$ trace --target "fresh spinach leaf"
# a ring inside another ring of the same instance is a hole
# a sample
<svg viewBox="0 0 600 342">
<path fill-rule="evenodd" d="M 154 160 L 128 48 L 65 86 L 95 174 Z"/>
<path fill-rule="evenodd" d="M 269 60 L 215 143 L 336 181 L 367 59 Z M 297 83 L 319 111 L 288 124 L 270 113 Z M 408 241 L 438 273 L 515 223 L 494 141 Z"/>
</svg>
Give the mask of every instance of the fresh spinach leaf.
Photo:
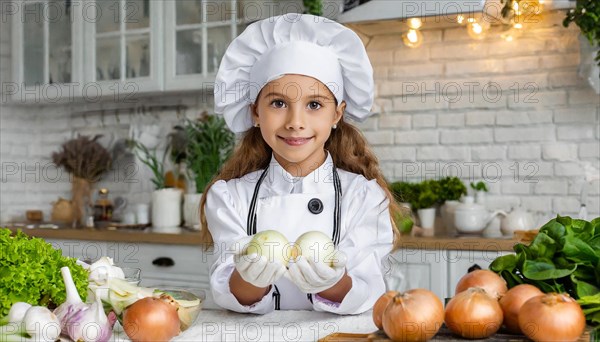
<svg viewBox="0 0 600 342">
<path fill-rule="evenodd" d="M 564 269 L 556 268 L 552 261 L 548 259 L 541 259 L 537 260 L 526 260 L 523 267 L 523 275 L 528 278 L 534 280 L 558 279 L 569 275 L 574 272 L 577 266 L 575 265 L 570 269 Z"/>
<path fill-rule="evenodd" d="M 566 258 L 578 263 L 589 265 L 594 265 L 598 263 L 599 258 L 598 251 L 594 251 L 588 244 L 578 237 L 573 235 L 565 237 L 565 243 L 563 247 L 563 252 Z"/>
<path fill-rule="evenodd" d="M 566 234 L 566 230 L 565 226 L 558 222 L 557 219 L 553 219 L 540 228 L 540 233 L 544 233 L 556 241 L 560 242 L 561 238 L 563 238 Z"/>
</svg>

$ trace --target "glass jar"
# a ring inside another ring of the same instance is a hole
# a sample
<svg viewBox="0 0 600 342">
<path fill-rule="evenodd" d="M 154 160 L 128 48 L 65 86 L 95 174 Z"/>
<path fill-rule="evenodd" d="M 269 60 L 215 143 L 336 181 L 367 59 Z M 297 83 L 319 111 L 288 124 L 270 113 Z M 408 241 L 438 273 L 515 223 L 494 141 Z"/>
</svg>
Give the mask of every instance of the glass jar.
<svg viewBox="0 0 600 342">
<path fill-rule="evenodd" d="M 94 205 L 94 221 L 98 222 L 99 221 L 108 221 L 112 220 L 113 208 L 113 204 L 108 195 L 109 193 L 108 189 L 104 188 L 101 188 L 98 193 L 98 197 Z"/>
</svg>

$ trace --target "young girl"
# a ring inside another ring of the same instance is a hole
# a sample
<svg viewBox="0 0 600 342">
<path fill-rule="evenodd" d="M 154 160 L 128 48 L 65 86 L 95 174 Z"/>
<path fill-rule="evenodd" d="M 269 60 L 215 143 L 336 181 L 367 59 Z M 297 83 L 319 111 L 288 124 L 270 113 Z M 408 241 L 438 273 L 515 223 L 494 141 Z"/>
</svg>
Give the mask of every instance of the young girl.
<svg viewBox="0 0 600 342">
<path fill-rule="evenodd" d="M 215 105 L 217 114 L 223 114 L 230 130 L 243 134 L 233 155 L 205 191 L 201 203 L 202 234 L 205 243 L 213 246 L 218 256 L 210 270 L 210 285 L 215 302 L 224 308 L 239 312 L 264 313 L 280 309 L 328 311 L 339 314 L 357 314 L 370 309 L 385 289 L 381 261 L 391 250 L 396 232 L 392 217 L 396 217 L 398 209 L 379 169 L 377 159 L 358 130 L 343 119 L 347 116 L 360 122 L 369 116 L 373 100 L 373 84 L 372 69 L 362 42 L 354 32 L 328 19 L 309 15 L 289 14 L 263 20 L 251 25 L 230 44 L 220 65 L 215 86 Z M 239 257 L 252 235 L 265 230 L 279 230 L 291 243 L 306 231 L 320 231 L 330 236 L 336 247 L 335 262 L 330 266 L 316 258 L 297 257 L 286 267 L 279 261 L 256 256 Z"/>
</svg>

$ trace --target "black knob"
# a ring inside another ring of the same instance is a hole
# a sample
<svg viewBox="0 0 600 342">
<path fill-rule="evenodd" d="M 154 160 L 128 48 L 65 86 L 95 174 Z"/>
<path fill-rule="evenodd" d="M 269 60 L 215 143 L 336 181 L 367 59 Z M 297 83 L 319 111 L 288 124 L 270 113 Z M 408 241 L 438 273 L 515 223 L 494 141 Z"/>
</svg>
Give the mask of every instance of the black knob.
<svg viewBox="0 0 600 342">
<path fill-rule="evenodd" d="M 170 267 L 175 265 L 173 264 L 175 264 L 173 259 L 169 257 L 159 257 L 152 261 L 152 264 L 159 267 Z"/>
<path fill-rule="evenodd" d="M 317 198 L 312 198 L 308 203 L 308 209 L 311 213 L 316 214 L 320 214 L 323 210 L 323 204 L 321 200 Z"/>
</svg>

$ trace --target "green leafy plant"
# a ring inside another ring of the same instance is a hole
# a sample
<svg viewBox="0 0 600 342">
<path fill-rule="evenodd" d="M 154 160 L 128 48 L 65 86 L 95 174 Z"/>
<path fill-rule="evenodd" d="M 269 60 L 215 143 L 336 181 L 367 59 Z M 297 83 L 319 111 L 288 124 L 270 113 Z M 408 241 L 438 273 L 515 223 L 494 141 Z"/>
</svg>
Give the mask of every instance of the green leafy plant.
<svg viewBox="0 0 600 342">
<path fill-rule="evenodd" d="M 156 190 L 165 188 L 164 160 L 163 156 L 163 161 L 159 161 L 157 154 L 156 149 L 151 150 L 141 143 L 137 141 L 131 140 L 130 142 L 136 155 L 140 160 L 144 164 L 149 167 L 153 174 L 153 178 L 151 180 L 154 185 Z"/>
<path fill-rule="evenodd" d="M 309 14 L 316 15 L 318 16 L 322 15 L 322 9 L 323 5 L 322 0 L 303 0 L 304 10 L 305 8 L 304 13 Z"/>
<path fill-rule="evenodd" d="M 558 216 L 541 227 L 539 232 L 535 238 L 529 245 L 517 244 L 513 248 L 516 254 L 511 254 L 497 258 L 491 263 L 490 269 L 503 277 L 510 288 L 523 283 L 531 284 L 546 292 L 568 293 L 572 297 L 578 300 L 584 311 L 587 321 L 591 323 L 600 324 L 600 217 L 588 222 L 588 221 Z"/>
<path fill-rule="evenodd" d="M 18 302 L 26 302 L 32 305 L 37 305 L 53 307 L 62 304 L 66 299 L 66 292 L 64 283 L 61 275 L 60 268 L 65 266 L 69 267 L 80 297 L 85 300 L 87 294 L 88 278 L 88 272 L 76 263 L 76 259 L 63 256 L 61 250 L 54 249 L 52 245 L 39 238 L 31 238 L 19 230 L 14 236 L 8 228 L 0 228 L 0 277 L 2 281 L 0 288 L 0 318 L 7 315 L 13 303 Z"/>
<path fill-rule="evenodd" d="M 426 180 L 420 183 L 395 182 L 390 185 L 390 190 L 394 195 L 397 201 L 409 203 L 414 211 L 415 210 L 431 207 L 438 203 L 440 191 L 441 188 L 438 182 L 434 180 Z"/>
<path fill-rule="evenodd" d="M 591 46 L 599 49 L 596 54 L 595 60 L 600 67 L 600 2 L 597 0 L 576 0 L 576 8 L 568 10 L 566 17 L 563 21 L 563 26 L 568 27 L 573 22 L 579 27 L 583 36 L 587 38 Z"/>
<path fill-rule="evenodd" d="M 467 189 L 463 182 L 459 178 L 455 177 L 445 177 L 438 181 L 440 188 L 439 201 L 442 203 L 446 201 L 455 200 L 459 200 L 462 195 L 467 195 Z"/>
<path fill-rule="evenodd" d="M 481 191 L 488 192 L 488 189 L 486 183 L 482 181 L 480 181 L 476 183 L 471 182 L 470 185 L 471 188 L 476 191 Z"/>
<path fill-rule="evenodd" d="M 186 155 L 185 159 L 190 178 L 194 179 L 197 193 L 203 192 L 206 186 L 219 171 L 224 162 L 228 159 L 232 152 L 235 142 L 235 136 L 227 127 L 225 121 L 221 116 L 209 115 L 205 112 L 198 120 L 187 120 L 185 127 L 187 139 Z"/>
</svg>

